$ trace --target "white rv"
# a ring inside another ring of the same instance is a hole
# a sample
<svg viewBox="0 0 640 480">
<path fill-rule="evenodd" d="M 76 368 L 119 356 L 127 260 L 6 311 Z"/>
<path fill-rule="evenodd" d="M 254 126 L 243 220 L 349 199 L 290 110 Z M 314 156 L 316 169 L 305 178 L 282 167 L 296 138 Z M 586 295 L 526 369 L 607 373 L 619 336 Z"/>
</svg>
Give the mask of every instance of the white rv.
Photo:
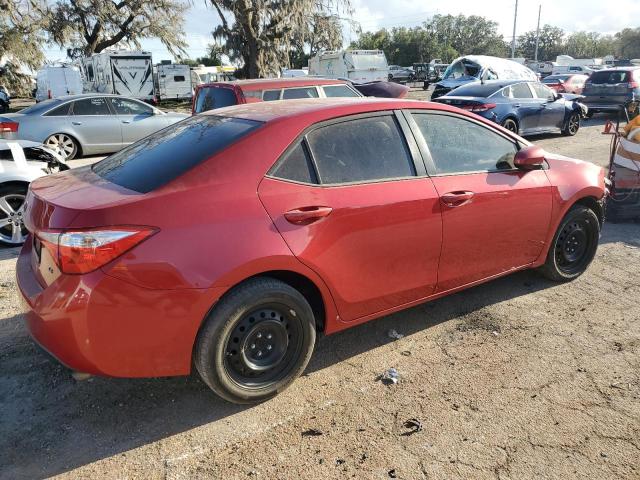
<svg viewBox="0 0 640 480">
<path fill-rule="evenodd" d="M 348 79 L 356 83 L 361 83 L 373 81 L 388 81 L 389 70 L 386 58 L 384 52 L 380 50 L 344 50 L 342 51 L 329 51 L 316 55 L 309 60 L 309 75 L 320 76 L 328 78 L 343 78 Z"/>
<path fill-rule="evenodd" d="M 161 100 L 168 99 L 184 100 L 193 98 L 194 85 L 189 65 L 175 64 L 159 64 L 157 67 L 157 75 L 158 95 Z"/>
<path fill-rule="evenodd" d="M 75 66 L 46 66 L 37 72 L 36 77 L 36 102 L 67 95 L 74 95 L 83 93 L 83 85 L 79 68 Z"/>
<path fill-rule="evenodd" d="M 106 51 L 82 59 L 81 64 L 85 87 L 85 91 L 123 95 L 143 100 L 155 101 L 155 91 L 153 77 L 153 66 L 151 53 L 142 51 Z"/>
</svg>

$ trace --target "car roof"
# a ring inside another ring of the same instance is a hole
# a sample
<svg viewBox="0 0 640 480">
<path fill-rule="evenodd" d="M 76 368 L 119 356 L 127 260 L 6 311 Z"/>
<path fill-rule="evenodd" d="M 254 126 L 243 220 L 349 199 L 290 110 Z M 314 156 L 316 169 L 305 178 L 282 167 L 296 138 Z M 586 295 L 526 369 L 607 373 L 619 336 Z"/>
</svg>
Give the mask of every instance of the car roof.
<svg viewBox="0 0 640 480">
<path fill-rule="evenodd" d="M 85 98 L 102 97 L 118 97 L 129 98 L 134 100 L 138 100 L 138 99 L 119 94 L 112 94 L 92 92 L 93 93 L 86 93 L 71 95 L 65 95 L 56 97 L 55 100 L 66 101 L 81 99 Z"/>
<path fill-rule="evenodd" d="M 298 77 L 282 78 L 260 79 L 237 80 L 226 82 L 216 82 L 200 85 L 199 88 L 213 86 L 231 86 L 239 88 L 245 91 L 294 87 L 300 87 L 321 85 L 342 84 L 347 84 L 348 82 L 343 80 L 314 77 Z"/>
<path fill-rule="evenodd" d="M 205 112 L 200 115 L 218 115 L 267 122 L 278 120 L 291 119 L 304 123 L 305 118 L 311 119 L 315 122 L 323 118 L 335 118 L 347 115 L 377 111 L 416 108 L 431 108 L 441 110 L 452 110 L 447 106 L 435 103 L 415 100 L 380 98 L 368 97 L 335 97 L 331 98 L 297 99 L 265 102 L 257 102 L 237 105 Z"/>
</svg>

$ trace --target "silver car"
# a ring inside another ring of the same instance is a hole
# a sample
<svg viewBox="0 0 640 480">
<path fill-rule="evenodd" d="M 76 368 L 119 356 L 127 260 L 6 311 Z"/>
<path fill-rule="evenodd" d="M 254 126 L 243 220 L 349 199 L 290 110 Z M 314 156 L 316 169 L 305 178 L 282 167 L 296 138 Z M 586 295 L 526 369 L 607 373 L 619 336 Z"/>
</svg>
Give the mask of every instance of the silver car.
<svg viewBox="0 0 640 480">
<path fill-rule="evenodd" d="M 181 113 L 167 113 L 138 100 L 117 95 L 97 94 L 84 94 L 61 97 L 41 102 L 26 108 L 16 113 L 0 115 L 0 138 L 29 140 L 43 143 L 60 154 L 66 160 L 85 155 L 95 155 L 115 152 L 136 141 L 189 116 Z"/>
<path fill-rule="evenodd" d="M 21 140 L 6 141 L 0 139 L 0 243 L 11 245 L 19 245 L 23 243 L 27 233 L 22 217 L 25 200 L 29 184 L 36 179 L 45 175 L 61 171 L 68 170 L 68 166 L 58 154 L 39 143 Z"/>
</svg>

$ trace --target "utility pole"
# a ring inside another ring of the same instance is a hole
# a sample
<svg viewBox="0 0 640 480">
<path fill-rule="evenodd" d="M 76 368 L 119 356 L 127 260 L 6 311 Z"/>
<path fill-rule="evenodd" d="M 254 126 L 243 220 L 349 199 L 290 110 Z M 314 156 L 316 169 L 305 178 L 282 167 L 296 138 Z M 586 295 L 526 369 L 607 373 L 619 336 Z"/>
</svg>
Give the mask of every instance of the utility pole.
<svg viewBox="0 0 640 480">
<path fill-rule="evenodd" d="M 536 35 L 535 56 L 535 60 L 537 63 L 538 59 L 539 37 L 540 25 L 541 9 L 541 5 L 539 5 L 539 12 L 537 26 Z"/>
<path fill-rule="evenodd" d="M 515 58 L 516 35 L 517 10 L 518 8 L 518 0 L 516 0 L 515 3 L 514 23 L 513 28 L 513 35 L 511 49 L 511 58 Z"/>
</svg>

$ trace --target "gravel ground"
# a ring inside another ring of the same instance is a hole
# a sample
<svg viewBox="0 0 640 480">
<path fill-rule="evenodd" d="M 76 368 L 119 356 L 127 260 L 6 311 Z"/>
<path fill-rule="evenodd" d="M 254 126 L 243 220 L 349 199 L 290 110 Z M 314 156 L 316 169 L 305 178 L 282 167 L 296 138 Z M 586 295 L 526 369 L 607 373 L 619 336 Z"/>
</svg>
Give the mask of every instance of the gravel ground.
<svg viewBox="0 0 640 480">
<path fill-rule="evenodd" d="M 321 339 L 306 374 L 279 397 L 256 407 L 239 407 L 215 398 L 197 377 L 132 380 L 96 378 L 81 382 L 73 381 L 67 371 L 31 342 L 23 325 L 15 289 L 14 272 L 17 249 L 0 249 L 0 478 L 124 478 L 147 479 L 212 478 L 273 478 L 532 479 L 640 479 L 640 224 L 606 224 L 597 256 L 587 273 L 572 283 L 560 285 L 548 282 L 532 272 L 523 272 Z M 573 138 L 550 136 L 531 139 L 550 150 L 606 165 L 609 139 L 600 134 L 602 120 L 594 119 Z M 376 378 L 391 366 L 400 371 L 399 384 L 385 385 Z M 388 337 L 390 328 L 404 335 L 398 339 Z M 404 424 L 415 419 L 413 428 Z"/>
</svg>

